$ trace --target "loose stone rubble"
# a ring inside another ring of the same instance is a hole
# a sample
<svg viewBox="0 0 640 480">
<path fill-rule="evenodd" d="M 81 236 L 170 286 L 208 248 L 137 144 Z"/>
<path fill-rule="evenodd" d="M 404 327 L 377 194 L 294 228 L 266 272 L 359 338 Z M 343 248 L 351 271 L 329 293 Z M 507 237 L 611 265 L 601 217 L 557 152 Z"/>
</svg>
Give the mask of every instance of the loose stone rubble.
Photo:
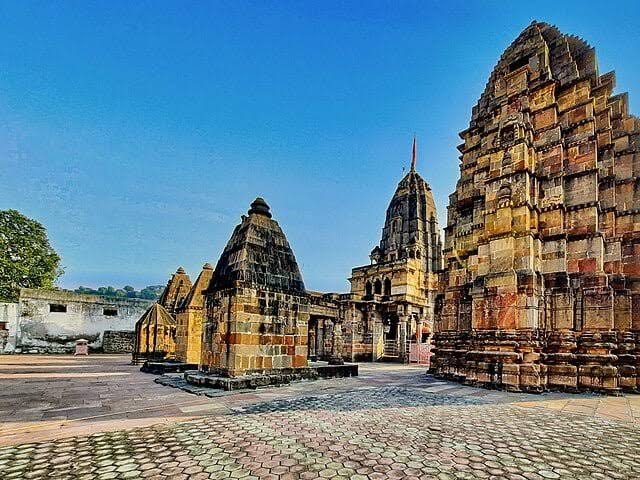
<svg viewBox="0 0 640 480">
<path fill-rule="evenodd" d="M 638 387 L 640 310 L 640 208 L 638 135 L 640 122 L 628 113 L 627 94 L 613 94 L 615 74 L 599 74 L 594 49 L 580 38 L 560 33 L 555 27 L 533 21 L 501 56 L 473 113 L 468 130 L 462 131 L 460 178 L 450 200 L 444 252 L 446 264 L 443 276 L 444 300 L 436 321 L 435 356 L 431 371 L 443 377 L 516 390 L 539 391 L 550 388 L 587 389 L 615 392 L 622 388 L 632 390 Z"/>
</svg>

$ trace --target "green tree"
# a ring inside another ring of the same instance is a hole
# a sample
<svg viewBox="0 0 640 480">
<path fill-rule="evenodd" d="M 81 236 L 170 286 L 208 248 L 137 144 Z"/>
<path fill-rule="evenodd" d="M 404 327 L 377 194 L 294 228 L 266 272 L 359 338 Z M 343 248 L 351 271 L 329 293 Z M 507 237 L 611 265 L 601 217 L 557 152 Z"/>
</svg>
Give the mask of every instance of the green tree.
<svg viewBox="0 0 640 480">
<path fill-rule="evenodd" d="M 121 289 L 117 289 L 111 286 L 103 286 L 96 289 L 93 289 L 89 287 L 80 286 L 74 290 L 75 293 L 90 294 L 111 297 L 120 297 L 146 299 L 155 300 L 159 298 L 165 287 L 161 285 L 148 286 L 140 291 L 136 291 L 134 287 L 127 285 Z"/>
<path fill-rule="evenodd" d="M 164 285 L 155 285 L 153 286 L 148 286 L 140 291 L 140 298 L 154 300 L 158 299 L 162 293 L 164 289 Z"/>
<path fill-rule="evenodd" d="M 42 224 L 25 216 L 14 210 L 0 210 L 0 300 L 12 302 L 17 300 L 20 288 L 54 288 L 54 282 L 63 272 L 60 266 L 60 258 L 51 246 L 47 237 L 46 231 Z"/>
</svg>

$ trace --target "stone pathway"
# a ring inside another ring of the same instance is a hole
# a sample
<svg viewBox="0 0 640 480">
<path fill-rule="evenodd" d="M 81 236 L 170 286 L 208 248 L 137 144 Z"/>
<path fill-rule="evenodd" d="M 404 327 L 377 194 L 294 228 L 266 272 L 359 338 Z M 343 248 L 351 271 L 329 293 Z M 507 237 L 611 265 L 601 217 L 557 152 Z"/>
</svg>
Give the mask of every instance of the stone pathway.
<svg viewBox="0 0 640 480">
<path fill-rule="evenodd" d="M 483 390 L 436 380 L 425 375 L 423 368 L 388 365 L 362 365 L 360 378 L 306 382 L 241 394 L 224 392 L 212 397 L 198 396 L 154 383 L 154 376 L 138 374 L 115 357 L 92 358 L 108 372 L 125 372 L 138 381 L 136 385 L 121 383 L 123 377 L 105 377 L 112 395 L 85 408 L 110 410 L 119 418 L 97 422 L 86 416 L 69 417 L 64 421 L 81 426 L 83 434 L 71 437 L 43 427 L 44 420 L 33 420 L 30 424 L 37 436 L 0 434 L 5 446 L 0 447 L 0 479 L 123 479 L 128 478 L 187 479 L 224 478 L 275 479 L 347 478 L 354 479 L 440 478 L 549 479 L 640 478 L 640 426 L 636 422 L 638 396 L 612 397 L 561 394 L 527 395 Z M 37 376 L 23 405 L 40 414 L 65 406 L 64 399 L 53 400 L 61 391 L 48 392 Z M 135 398 L 151 399 L 151 395 L 152 391 L 159 410 L 143 410 L 136 419 Z M 6 402 L 13 386 L 0 378 L 0 402 Z M 75 390 L 94 383 L 93 376 L 87 385 L 77 378 L 62 380 Z M 173 418 L 152 413 L 175 408 Z M 11 420 L 3 413 L 2 429 L 11 428 Z M 19 397 L 14 391 L 14 411 L 21 412 Z M 26 370 L 0 368 L 3 373 Z M 134 398 L 117 397 L 128 391 Z M 87 360 L 74 360 L 77 364 L 88 365 Z M 79 399 L 74 395 L 73 405 L 79 407 Z M 129 408 L 124 413 L 115 406 Z M 56 382 L 54 375 L 47 387 Z"/>
</svg>

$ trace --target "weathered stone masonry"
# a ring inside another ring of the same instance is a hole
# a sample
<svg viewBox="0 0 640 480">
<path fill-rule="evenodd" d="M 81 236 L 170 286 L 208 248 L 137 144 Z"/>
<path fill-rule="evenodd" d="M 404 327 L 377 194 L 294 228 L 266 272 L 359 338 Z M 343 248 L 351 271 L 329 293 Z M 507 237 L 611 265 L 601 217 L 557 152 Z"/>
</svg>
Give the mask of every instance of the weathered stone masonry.
<svg viewBox="0 0 640 480">
<path fill-rule="evenodd" d="M 462 132 L 460 178 L 450 200 L 445 238 L 444 304 L 436 319 L 436 358 L 431 370 L 440 376 L 512 389 L 538 391 L 549 388 L 607 390 L 634 389 L 638 387 L 640 312 L 640 155 L 638 151 L 640 122 L 628 113 L 627 94 L 614 95 L 615 73 L 599 74 L 594 49 L 579 38 L 562 34 L 553 26 L 534 22 L 505 50 L 473 112 L 469 128 Z"/>
<path fill-rule="evenodd" d="M 341 322 L 344 326 L 344 356 L 353 361 L 375 361 L 382 358 L 404 362 L 408 361 L 410 346 L 419 347 L 429 341 L 434 317 L 436 297 L 438 290 L 438 274 L 442 267 L 441 242 L 434 199 L 429 185 L 416 171 L 417 147 L 414 139 L 410 170 L 399 183 L 388 207 L 379 245 L 375 246 L 370 255 L 371 264 L 354 268 L 350 280 L 352 293 L 340 297 Z"/>
<path fill-rule="evenodd" d="M 75 351 L 75 343 L 79 338 L 88 340 L 91 351 L 100 351 L 103 347 L 104 335 L 105 331 L 133 331 L 136 319 L 152 304 L 150 300 L 114 298 L 80 294 L 62 290 L 22 289 L 15 310 L 15 318 L 10 319 L 8 331 L 12 333 L 7 340 L 13 344 L 11 350 L 17 353 L 69 353 Z"/>
<path fill-rule="evenodd" d="M 272 217 L 269 207 L 260 197 L 252 203 L 248 214 L 235 229 L 217 264 L 208 288 L 205 293 L 205 323 L 203 329 L 200 369 L 203 373 L 231 377 L 237 377 L 250 374 L 279 375 L 286 372 L 296 375 L 296 371 L 307 369 L 307 332 L 309 317 L 309 302 L 295 257 L 281 228 Z"/>
<path fill-rule="evenodd" d="M 133 351 L 135 340 L 135 332 L 123 330 L 124 331 L 105 330 L 103 334 L 103 345 L 102 343 L 103 353 L 132 353 Z"/>
</svg>

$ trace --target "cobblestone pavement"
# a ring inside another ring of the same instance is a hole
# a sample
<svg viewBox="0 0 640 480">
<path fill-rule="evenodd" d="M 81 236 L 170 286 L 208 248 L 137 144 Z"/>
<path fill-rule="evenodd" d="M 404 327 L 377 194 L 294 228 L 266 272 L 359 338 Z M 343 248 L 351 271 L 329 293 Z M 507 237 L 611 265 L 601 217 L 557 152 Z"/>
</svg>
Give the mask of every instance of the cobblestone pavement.
<svg viewBox="0 0 640 480">
<path fill-rule="evenodd" d="M 180 407 L 202 415 L 194 420 L 121 428 L 84 435 L 0 447 L 0 479 L 124 479 L 129 478 L 190 479 L 221 478 L 270 479 L 345 478 L 358 479 L 439 478 L 547 479 L 640 478 L 640 427 L 634 422 L 632 413 L 619 419 L 599 415 L 597 405 L 606 404 L 609 397 L 555 394 L 533 396 L 483 390 L 439 381 L 424 375 L 424 369 L 381 365 L 363 365 L 361 379 L 307 382 L 245 394 L 223 394 L 215 398 L 191 397 L 206 402 Z M 182 391 L 153 383 L 153 375 L 142 378 L 171 397 Z M 614 405 L 633 405 L 638 396 L 614 398 Z M 589 406 L 573 414 L 566 407 L 572 403 Z"/>
</svg>

